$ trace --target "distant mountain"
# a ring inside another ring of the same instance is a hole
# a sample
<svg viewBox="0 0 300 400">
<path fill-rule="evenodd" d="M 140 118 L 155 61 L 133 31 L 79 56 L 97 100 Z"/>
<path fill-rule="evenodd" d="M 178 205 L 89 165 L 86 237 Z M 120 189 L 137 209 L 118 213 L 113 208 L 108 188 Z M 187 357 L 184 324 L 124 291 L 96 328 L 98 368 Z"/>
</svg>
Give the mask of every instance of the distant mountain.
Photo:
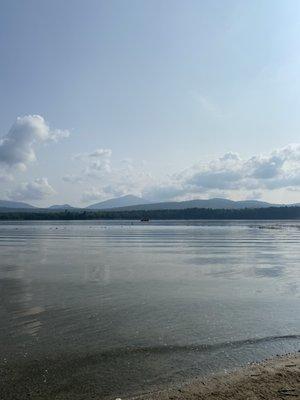
<svg viewBox="0 0 300 400">
<path fill-rule="evenodd" d="M 27 203 L 22 202 L 18 202 L 5 200 L 0 200 L 0 208 L 17 209 L 32 209 L 37 208 Z"/>
<path fill-rule="evenodd" d="M 264 208 L 278 205 L 265 202 L 255 200 L 235 201 L 226 199 L 218 198 L 204 200 L 200 199 L 186 201 L 176 202 L 168 202 L 152 203 L 133 205 L 125 207 L 116 207 L 115 210 L 152 210 L 175 209 L 201 208 L 222 209 L 232 209 L 255 208 Z"/>
<path fill-rule="evenodd" d="M 149 204 L 145 199 L 132 195 L 128 195 L 108 200 L 94 204 L 91 205 L 85 208 L 89 209 L 106 209 L 117 208 L 135 206 L 146 203 Z"/>
<path fill-rule="evenodd" d="M 61 205 L 53 205 L 48 207 L 48 209 L 57 210 L 73 209 L 76 208 L 68 204 L 63 204 Z"/>
</svg>

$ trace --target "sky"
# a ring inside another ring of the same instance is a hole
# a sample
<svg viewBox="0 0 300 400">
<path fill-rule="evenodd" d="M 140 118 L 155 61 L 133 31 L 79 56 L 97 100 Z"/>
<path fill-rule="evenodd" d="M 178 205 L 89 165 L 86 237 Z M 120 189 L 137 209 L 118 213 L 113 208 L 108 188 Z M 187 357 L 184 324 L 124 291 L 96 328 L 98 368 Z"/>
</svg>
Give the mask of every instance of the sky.
<svg viewBox="0 0 300 400">
<path fill-rule="evenodd" d="M 184 1 L 172 0 L 68 0 L 0 0 L 0 198 L 27 202 L 39 206 L 68 203 L 80 207 L 114 197 L 131 194 L 157 201 L 220 197 L 237 200 L 257 199 L 278 203 L 300 203 L 300 2 L 296 0 L 188 0 Z"/>
</svg>

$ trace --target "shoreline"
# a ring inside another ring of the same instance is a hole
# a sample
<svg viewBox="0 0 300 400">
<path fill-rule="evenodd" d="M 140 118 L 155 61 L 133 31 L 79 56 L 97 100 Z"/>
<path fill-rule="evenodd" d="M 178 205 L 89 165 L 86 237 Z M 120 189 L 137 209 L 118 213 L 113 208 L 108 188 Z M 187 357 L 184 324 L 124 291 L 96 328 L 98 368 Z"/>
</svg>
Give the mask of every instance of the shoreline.
<svg viewBox="0 0 300 400">
<path fill-rule="evenodd" d="M 300 350 L 297 353 L 278 356 L 259 363 L 253 363 L 226 373 L 220 373 L 211 375 L 205 378 L 199 377 L 186 382 L 178 387 L 170 387 L 165 389 L 142 394 L 128 398 L 128 400 L 212 400 L 223 400 L 227 399 L 238 400 L 250 400 L 263 399 L 267 400 L 284 399 L 300 399 Z"/>
</svg>

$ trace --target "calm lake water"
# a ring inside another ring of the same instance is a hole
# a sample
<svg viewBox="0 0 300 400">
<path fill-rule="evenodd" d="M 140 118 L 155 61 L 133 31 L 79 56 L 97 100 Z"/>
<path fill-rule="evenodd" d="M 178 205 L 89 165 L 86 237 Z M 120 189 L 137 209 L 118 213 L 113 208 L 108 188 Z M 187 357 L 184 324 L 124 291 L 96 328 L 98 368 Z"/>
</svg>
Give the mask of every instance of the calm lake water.
<svg viewBox="0 0 300 400">
<path fill-rule="evenodd" d="M 174 384 L 191 377 L 232 368 L 273 355 L 300 350 L 300 221 L 247 221 L 233 222 L 165 221 L 150 223 L 115 221 L 85 221 L 81 222 L 7 222 L 0 224 L 0 399 L 85 399 L 109 397 L 124 397 L 129 394 L 143 392 L 168 383 Z"/>
</svg>

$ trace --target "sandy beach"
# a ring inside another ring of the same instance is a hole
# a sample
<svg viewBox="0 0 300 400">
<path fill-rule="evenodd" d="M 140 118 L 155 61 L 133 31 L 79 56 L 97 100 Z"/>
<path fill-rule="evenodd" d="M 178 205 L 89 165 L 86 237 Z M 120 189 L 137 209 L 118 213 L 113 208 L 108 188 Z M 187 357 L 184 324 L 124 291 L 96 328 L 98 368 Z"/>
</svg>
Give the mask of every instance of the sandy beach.
<svg viewBox="0 0 300 400">
<path fill-rule="evenodd" d="M 279 357 L 257 364 L 253 364 L 226 374 L 216 374 L 206 379 L 200 378 L 189 382 L 176 389 L 172 388 L 165 390 L 151 393 L 136 397 L 130 400 L 195 400 L 208 400 L 212 399 L 223 400 L 227 399 L 238 400 L 246 399 L 250 400 L 263 399 L 267 400 L 282 399 L 300 399 L 300 353 Z"/>
</svg>

